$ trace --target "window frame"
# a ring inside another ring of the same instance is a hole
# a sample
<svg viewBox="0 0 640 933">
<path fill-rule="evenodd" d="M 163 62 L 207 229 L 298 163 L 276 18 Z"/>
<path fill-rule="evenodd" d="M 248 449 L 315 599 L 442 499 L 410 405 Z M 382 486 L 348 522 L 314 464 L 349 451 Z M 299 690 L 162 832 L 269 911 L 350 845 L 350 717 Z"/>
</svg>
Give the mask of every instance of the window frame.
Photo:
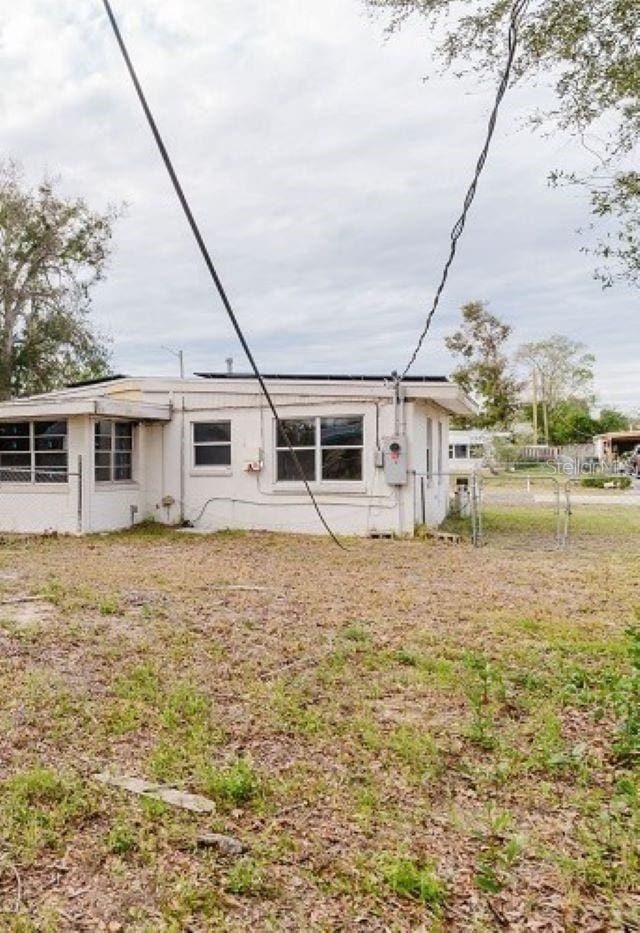
<svg viewBox="0 0 640 933">
<path fill-rule="evenodd" d="M 28 433 L 14 436 L 27 441 L 27 448 L 23 450 L 9 451 L 0 451 L 0 485 L 12 484 L 22 489 L 27 486 L 36 487 L 57 487 L 69 485 L 69 425 L 68 418 L 33 418 L 22 421 L 4 421 L 2 425 L 16 424 L 28 426 Z M 42 435 L 36 434 L 36 426 L 41 424 L 64 424 L 65 428 L 63 433 L 53 434 L 48 436 L 64 439 L 60 450 L 53 450 L 54 456 L 59 456 L 63 466 L 62 468 L 52 467 L 37 467 L 38 454 L 52 453 L 44 449 L 38 449 L 36 443 L 37 438 Z M 1 465 L 2 453 L 13 453 L 22 455 L 29 458 L 29 467 L 13 467 Z M 1 479 L 3 471 L 12 472 L 17 472 L 23 471 L 28 474 L 28 478 L 22 479 Z M 53 479 L 38 478 L 38 471 L 55 475 L 60 474 L 60 479 Z"/>
<path fill-rule="evenodd" d="M 314 438 L 314 445 L 293 446 L 293 451 L 314 451 L 314 477 L 308 479 L 309 485 L 316 488 L 323 488 L 347 485 L 351 489 L 364 486 L 365 478 L 366 420 L 364 413 L 341 413 L 328 414 L 289 416 L 279 420 L 284 421 L 313 422 Z M 357 450 L 361 451 L 360 464 L 360 475 L 356 478 L 323 478 L 323 454 L 324 450 Z M 322 422 L 337 419 L 359 419 L 361 424 L 361 444 L 342 444 L 328 445 L 322 443 Z M 273 419 L 274 484 L 277 488 L 300 487 L 304 484 L 301 479 L 279 479 L 279 454 L 289 452 L 289 446 L 278 444 L 278 423 Z"/>
<path fill-rule="evenodd" d="M 433 455 L 434 433 L 433 429 L 434 421 L 433 417 L 427 414 L 426 423 L 426 475 L 428 488 L 432 486 L 433 480 L 433 472 L 434 460 Z"/>
<path fill-rule="evenodd" d="M 135 474 L 136 434 L 134 422 L 130 420 L 99 417 L 93 421 L 93 480 L 96 487 L 101 489 L 132 485 L 136 483 Z M 117 453 L 129 453 L 131 466 L 129 478 L 115 478 L 116 466 L 115 458 Z M 108 451 L 98 450 L 96 446 L 97 428 L 100 423 L 106 423 L 110 425 L 110 447 Z M 117 425 L 127 425 L 131 432 L 131 444 L 128 450 L 118 450 L 116 443 L 116 429 Z M 98 466 L 95 459 L 98 453 L 109 453 L 109 467 Z M 99 479 L 96 474 L 98 469 L 109 469 L 109 479 Z"/>
<path fill-rule="evenodd" d="M 454 442 L 449 444 L 450 455 L 449 459 L 458 460 L 469 460 L 469 444 L 464 442 Z"/>
<path fill-rule="evenodd" d="M 191 421 L 190 435 L 191 465 L 191 473 L 198 474 L 228 475 L 232 473 L 233 458 L 233 425 L 230 418 L 221 418 L 213 420 L 211 418 Z M 229 447 L 229 464 L 196 464 L 196 449 L 201 447 Z M 195 438 L 196 432 L 196 427 L 203 425 L 227 425 L 229 430 L 229 441 L 223 441 L 197 442 Z"/>
</svg>

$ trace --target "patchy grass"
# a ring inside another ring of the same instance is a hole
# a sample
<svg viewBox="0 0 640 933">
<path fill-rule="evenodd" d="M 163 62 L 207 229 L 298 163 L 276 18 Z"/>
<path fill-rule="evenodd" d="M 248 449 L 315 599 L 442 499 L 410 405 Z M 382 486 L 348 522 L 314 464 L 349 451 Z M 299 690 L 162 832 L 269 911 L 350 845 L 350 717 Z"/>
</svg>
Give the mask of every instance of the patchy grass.
<svg viewBox="0 0 640 933">
<path fill-rule="evenodd" d="M 6 538 L 0 550 L 3 595 L 41 595 L 27 611 L 8 605 L 0 625 L 0 928 L 9 930 L 114 929 L 130 930 L 289 929 L 445 930 L 540 929 L 634 929 L 639 925 L 640 745 L 639 735 L 640 509 L 622 517 L 608 507 L 588 522 L 579 546 L 566 551 L 506 549 L 501 544 L 554 527 L 549 515 L 519 506 L 498 520 L 485 548 L 445 547 L 431 541 L 351 541 L 345 555 L 324 539 L 262 534 L 187 535 L 154 525 L 96 539 Z M 94 782 L 91 775 L 107 769 L 207 795 L 216 805 L 214 814 L 197 815 Z M 247 849 L 239 858 L 197 844 L 198 836 L 213 832 L 236 836 Z"/>
</svg>

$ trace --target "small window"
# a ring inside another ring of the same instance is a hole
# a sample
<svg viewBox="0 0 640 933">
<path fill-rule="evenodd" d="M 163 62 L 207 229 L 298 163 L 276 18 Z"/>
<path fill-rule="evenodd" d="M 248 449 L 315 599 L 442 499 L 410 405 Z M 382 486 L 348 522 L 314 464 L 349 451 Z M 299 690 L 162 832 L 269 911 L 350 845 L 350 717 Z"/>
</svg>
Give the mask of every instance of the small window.
<svg viewBox="0 0 640 933">
<path fill-rule="evenodd" d="M 95 423 L 94 436 L 94 470 L 96 482 L 102 483 L 131 481 L 133 476 L 133 426 L 131 422 L 121 422 L 102 420 Z"/>
<path fill-rule="evenodd" d="M 65 483 L 68 477 L 67 421 L 54 422 L 19 422 L 0 424 L 0 481 L 8 482 Z"/>
<path fill-rule="evenodd" d="M 343 480 L 356 481 L 362 479 L 363 427 L 362 416 L 350 417 L 320 418 L 321 430 L 321 475 L 323 480 Z"/>
<path fill-rule="evenodd" d="M 464 444 L 455 444 L 454 447 L 454 458 L 459 460 L 462 459 L 467 459 L 469 454 L 469 450 L 468 445 Z"/>
<path fill-rule="evenodd" d="M 217 422 L 197 422 L 193 424 L 193 435 L 194 467 L 227 467 L 231 465 L 231 421 L 219 421 Z"/>
<path fill-rule="evenodd" d="M 305 479 L 310 482 L 314 482 L 316 478 L 316 419 L 285 419 L 278 423 L 276 444 L 277 450 L 277 481 L 300 481 L 300 472 L 295 462 L 296 458 L 299 465 L 302 469 Z M 287 439 L 295 452 L 295 458 L 288 446 Z"/>
<path fill-rule="evenodd" d="M 361 481 L 363 476 L 363 451 L 364 441 L 362 416 L 338 416 L 300 419 L 286 419 L 279 423 L 276 438 L 277 480 L 283 482 L 300 481 L 300 472 L 295 459 L 302 469 L 306 480 L 310 482 Z M 288 448 L 287 439 L 296 455 Z"/>
</svg>

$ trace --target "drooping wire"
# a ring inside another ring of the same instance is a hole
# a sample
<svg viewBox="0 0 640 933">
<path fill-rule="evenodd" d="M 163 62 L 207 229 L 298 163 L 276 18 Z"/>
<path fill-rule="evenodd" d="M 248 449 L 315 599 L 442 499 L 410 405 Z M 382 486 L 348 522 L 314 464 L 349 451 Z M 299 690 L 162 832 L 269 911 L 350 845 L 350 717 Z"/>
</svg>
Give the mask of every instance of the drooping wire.
<svg viewBox="0 0 640 933">
<path fill-rule="evenodd" d="M 500 106 L 508 88 L 518 43 L 519 27 L 530 0 L 515 0 L 511 10 L 508 33 L 508 52 L 505 66 L 497 90 L 494 105 L 489 118 L 484 145 L 477 161 L 472 181 L 468 189 L 464 200 L 463 209 L 450 234 L 450 249 L 433 302 L 425 320 L 424 326 L 411 357 L 401 374 L 400 379 L 404 379 L 416 360 L 425 340 L 438 307 L 456 254 L 458 243 L 464 230 L 468 213 L 475 197 L 479 180 L 485 165 L 496 126 Z"/>
<path fill-rule="evenodd" d="M 104 7 L 136 92 L 157 146 L 177 196 L 223 305 L 276 422 L 276 429 L 284 439 L 297 471 L 308 495 L 323 526 L 331 538 L 341 549 L 346 550 L 329 525 L 322 512 L 308 481 L 285 426 L 278 414 L 277 409 L 242 330 L 201 233 L 147 101 L 111 6 L 109 0 L 103 0 Z"/>
</svg>

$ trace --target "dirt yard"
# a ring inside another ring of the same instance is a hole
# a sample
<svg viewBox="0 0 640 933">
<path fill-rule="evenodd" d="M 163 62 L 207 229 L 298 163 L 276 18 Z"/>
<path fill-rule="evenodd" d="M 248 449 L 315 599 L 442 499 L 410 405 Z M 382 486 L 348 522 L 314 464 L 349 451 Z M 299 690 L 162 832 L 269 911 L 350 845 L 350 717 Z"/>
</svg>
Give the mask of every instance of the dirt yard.
<svg viewBox="0 0 640 933">
<path fill-rule="evenodd" d="M 351 541 L 345 554 L 325 539 L 253 534 L 191 535 L 152 529 L 89 539 L 4 539 L 0 545 L 0 929 L 20 931 L 389 930 L 631 931 L 640 929 L 639 783 L 640 751 L 640 548 L 613 535 L 606 550 L 586 546 L 563 553 L 445 545 L 431 541 Z M 96 782 L 94 774 L 106 771 L 179 787 L 214 801 L 214 813 L 196 814 Z M 197 840 L 212 831 L 233 836 L 245 850 L 228 854 Z"/>
</svg>

